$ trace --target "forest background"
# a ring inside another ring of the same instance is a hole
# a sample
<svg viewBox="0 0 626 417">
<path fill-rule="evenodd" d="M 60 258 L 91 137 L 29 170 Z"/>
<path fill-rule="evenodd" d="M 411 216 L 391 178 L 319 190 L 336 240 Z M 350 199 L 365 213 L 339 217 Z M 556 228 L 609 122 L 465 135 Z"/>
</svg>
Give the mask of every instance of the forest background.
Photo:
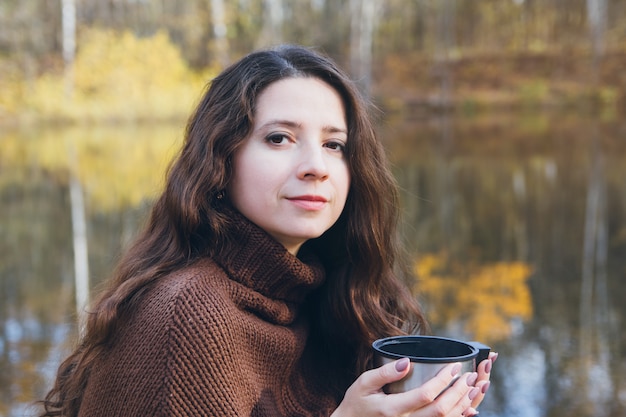
<svg viewBox="0 0 626 417">
<path fill-rule="evenodd" d="M 310 45 L 332 56 L 358 80 L 364 89 L 385 112 L 428 112 L 452 109 L 462 115 L 507 109 L 562 110 L 598 113 L 610 118 L 618 117 L 626 105 L 626 1 L 618 0 L 254 0 L 0 0 L 0 122 L 3 126 L 37 122 L 60 123 L 129 122 L 186 118 L 209 78 L 234 60 L 256 48 L 284 42 Z"/>
<path fill-rule="evenodd" d="M 416 288 L 435 333 L 487 342 L 502 355 L 492 374 L 492 388 L 480 414 L 496 417 L 597 417 L 626 415 L 626 302 L 626 182 L 626 0 L 0 0 L 0 417 L 24 416 L 29 403 L 44 396 L 66 349 L 75 339 L 79 314 L 141 225 L 153 200 L 160 190 L 168 162 L 180 147 L 184 123 L 208 82 L 225 66 L 253 50 L 281 43 L 299 43 L 324 51 L 346 69 L 380 110 L 378 126 L 401 190 L 404 241 L 416 278 Z"/>
</svg>

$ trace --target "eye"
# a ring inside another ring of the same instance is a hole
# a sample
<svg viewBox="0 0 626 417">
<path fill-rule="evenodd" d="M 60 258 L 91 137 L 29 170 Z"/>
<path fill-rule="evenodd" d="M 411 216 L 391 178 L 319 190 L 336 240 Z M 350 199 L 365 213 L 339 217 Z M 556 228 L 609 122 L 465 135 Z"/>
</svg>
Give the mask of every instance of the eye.
<svg viewBox="0 0 626 417">
<path fill-rule="evenodd" d="M 325 147 L 330 149 L 334 151 L 344 152 L 346 147 L 345 144 L 339 141 L 329 141 L 324 144 Z"/>
<path fill-rule="evenodd" d="M 289 140 L 288 136 L 286 134 L 280 133 L 275 133 L 271 134 L 266 137 L 266 141 L 272 144 L 276 144 L 277 145 L 282 144 Z"/>
</svg>

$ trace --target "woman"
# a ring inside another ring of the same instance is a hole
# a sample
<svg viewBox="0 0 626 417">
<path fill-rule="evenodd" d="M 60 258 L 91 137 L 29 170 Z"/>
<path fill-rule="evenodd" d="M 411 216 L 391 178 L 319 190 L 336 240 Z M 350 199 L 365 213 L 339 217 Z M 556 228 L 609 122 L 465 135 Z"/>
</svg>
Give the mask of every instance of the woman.
<svg viewBox="0 0 626 417">
<path fill-rule="evenodd" d="M 155 204 L 146 228 L 120 262 L 108 287 L 92 307 L 80 345 L 61 366 L 54 386 L 44 401 L 46 416 L 191 415 L 261 416 L 442 415 L 474 415 L 486 391 L 493 356 L 437 397 L 460 371 L 451 365 L 422 387 L 404 394 L 384 395 L 381 387 L 406 375 L 409 366 L 406 358 L 371 371 L 371 341 L 384 336 L 425 332 L 426 323 L 415 301 L 396 275 L 395 229 L 398 203 L 395 185 L 362 101 L 353 83 L 330 60 L 302 47 L 285 46 L 272 50 L 255 52 L 236 63 L 213 80 L 187 125 L 184 148 L 169 170 L 165 190 Z"/>
</svg>

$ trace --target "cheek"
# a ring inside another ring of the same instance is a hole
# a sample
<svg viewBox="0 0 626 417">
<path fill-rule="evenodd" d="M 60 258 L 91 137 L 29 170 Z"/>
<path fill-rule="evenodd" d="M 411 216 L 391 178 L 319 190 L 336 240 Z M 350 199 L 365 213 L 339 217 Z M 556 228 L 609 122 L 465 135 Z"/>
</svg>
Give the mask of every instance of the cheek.
<svg viewBox="0 0 626 417">
<path fill-rule="evenodd" d="M 345 164 L 338 173 L 337 186 L 345 201 L 350 188 L 351 181 L 349 169 Z"/>
<path fill-rule="evenodd" d="M 248 189 L 249 183 L 247 168 L 247 161 L 239 155 L 236 155 L 233 161 L 233 175 L 227 188 L 227 192 L 234 206 L 241 211 L 241 205 L 244 204 L 249 188 Z"/>
<path fill-rule="evenodd" d="M 242 158 L 234 162 L 234 174 L 229 189 L 232 203 L 241 211 L 245 211 L 246 207 L 253 205 L 261 205 L 268 196 L 274 194 L 274 189 L 275 183 L 271 169 L 263 169 L 264 166 L 271 166 L 266 164 L 244 158 Z"/>
</svg>

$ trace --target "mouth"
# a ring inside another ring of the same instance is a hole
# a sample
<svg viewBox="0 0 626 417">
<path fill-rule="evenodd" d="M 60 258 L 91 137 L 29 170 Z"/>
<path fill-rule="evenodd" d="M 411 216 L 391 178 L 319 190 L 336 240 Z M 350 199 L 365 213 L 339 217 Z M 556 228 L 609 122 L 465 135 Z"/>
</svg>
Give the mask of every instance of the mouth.
<svg viewBox="0 0 626 417">
<path fill-rule="evenodd" d="M 295 205 L 300 208 L 311 211 L 315 211 L 320 210 L 324 208 L 329 200 L 322 196 L 312 195 L 302 195 L 300 196 L 288 197 L 287 199 Z"/>
<path fill-rule="evenodd" d="M 316 195 L 302 195 L 300 196 L 288 197 L 289 200 L 314 201 L 315 202 L 328 202 L 328 200 L 324 197 Z"/>
</svg>

